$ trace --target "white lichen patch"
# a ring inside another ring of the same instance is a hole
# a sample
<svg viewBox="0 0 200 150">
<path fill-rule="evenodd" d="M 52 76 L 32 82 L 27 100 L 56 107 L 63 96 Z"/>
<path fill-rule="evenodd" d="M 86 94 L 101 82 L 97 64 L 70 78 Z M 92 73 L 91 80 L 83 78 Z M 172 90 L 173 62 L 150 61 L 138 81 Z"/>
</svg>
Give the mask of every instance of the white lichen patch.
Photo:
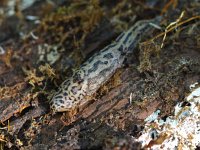
<svg viewBox="0 0 200 150">
<path fill-rule="evenodd" d="M 139 138 L 135 139 L 136 142 L 140 142 L 141 143 L 143 148 L 154 150 L 165 149 L 163 150 L 174 149 L 185 149 L 183 150 L 195 149 L 200 143 L 200 108 L 199 104 L 200 100 L 200 87 L 194 89 L 183 102 L 179 103 L 175 106 L 175 111 L 173 116 L 170 116 L 164 119 L 158 119 L 158 114 L 159 116 L 160 110 L 155 112 L 146 119 L 145 118 L 146 123 L 141 135 Z M 195 82 L 195 86 L 197 85 Z"/>
<path fill-rule="evenodd" d="M 42 61 L 46 62 L 46 61 L 50 64 L 52 65 L 53 64 L 60 58 L 61 54 L 58 52 L 63 51 L 62 48 L 58 47 L 60 46 L 53 45 L 49 45 L 45 43 L 46 44 L 40 45 L 38 46 L 38 50 L 39 58 L 38 62 L 44 62 Z"/>
<path fill-rule="evenodd" d="M 198 82 L 194 82 L 196 83 L 190 85 L 190 90 L 194 89 L 196 86 L 197 84 L 198 86 Z"/>
<path fill-rule="evenodd" d="M 0 7 L 0 16 L 1 14 L 7 16 L 11 16 L 15 14 L 15 10 L 17 5 L 21 11 L 31 6 L 36 0 L 22 0 L 18 1 L 14 0 L 11 0 L 7 1 L 6 5 L 2 7 Z"/>
</svg>

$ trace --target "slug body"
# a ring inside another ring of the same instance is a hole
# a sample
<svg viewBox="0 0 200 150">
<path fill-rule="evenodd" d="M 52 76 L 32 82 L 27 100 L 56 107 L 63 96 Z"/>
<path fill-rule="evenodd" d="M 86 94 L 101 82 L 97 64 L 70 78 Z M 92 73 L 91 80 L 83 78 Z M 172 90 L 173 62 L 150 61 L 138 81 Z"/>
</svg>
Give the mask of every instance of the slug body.
<svg viewBox="0 0 200 150">
<path fill-rule="evenodd" d="M 90 96 L 96 92 L 102 84 L 106 82 L 115 72 L 118 68 L 122 67 L 124 61 L 128 53 L 133 52 L 135 48 L 140 41 L 142 36 L 152 27 L 149 23 L 156 23 L 160 19 L 156 18 L 151 20 L 145 20 L 139 21 L 127 31 L 120 34 L 115 41 L 98 52 L 96 53 L 86 61 L 75 71 L 73 73 L 72 77 L 65 80 L 61 85 L 58 92 L 55 94 L 50 102 L 52 108 L 54 112 L 70 111 L 88 102 L 88 100 L 86 97 Z"/>
</svg>

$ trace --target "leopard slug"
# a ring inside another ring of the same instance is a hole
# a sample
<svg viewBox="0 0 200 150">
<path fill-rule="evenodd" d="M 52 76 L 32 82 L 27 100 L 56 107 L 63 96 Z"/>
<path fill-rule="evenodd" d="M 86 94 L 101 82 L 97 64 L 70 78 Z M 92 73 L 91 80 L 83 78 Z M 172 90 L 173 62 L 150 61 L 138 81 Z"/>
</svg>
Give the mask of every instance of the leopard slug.
<svg viewBox="0 0 200 150">
<path fill-rule="evenodd" d="M 155 23 L 159 22 L 160 18 L 161 17 L 157 17 L 151 20 L 142 20 L 137 22 L 127 31 L 121 33 L 112 43 L 96 53 L 82 64 L 78 69 L 74 71 L 72 76 L 64 81 L 61 85 L 57 93 L 53 97 L 50 102 L 51 108 L 54 112 L 59 112 L 70 111 L 88 102 L 88 100 L 86 97 L 90 96 L 96 92 L 100 87 L 103 84 L 115 73 L 116 69 L 122 67 L 124 61 L 128 53 L 133 52 L 137 45 L 141 41 L 141 37 L 149 31 L 152 27 L 149 23 Z"/>
</svg>

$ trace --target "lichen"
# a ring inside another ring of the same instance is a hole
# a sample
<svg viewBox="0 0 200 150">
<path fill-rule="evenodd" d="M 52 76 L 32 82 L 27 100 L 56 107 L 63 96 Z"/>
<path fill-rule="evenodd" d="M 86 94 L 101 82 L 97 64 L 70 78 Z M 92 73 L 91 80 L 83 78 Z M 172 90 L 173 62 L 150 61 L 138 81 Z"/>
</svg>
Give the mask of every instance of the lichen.
<svg viewBox="0 0 200 150">
<path fill-rule="evenodd" d="M 175 106 L 175 111 L 173 116 L 169 116 L 165 119 L 159 119 L 158 117 L 158 113 L 156 112 L 151 115 L 145 120 L 146 122 L 145 127 L 141 134 L 141 136 L 134 140 L 141 143 L 144 149 L 145 148 L 154 150 L 159 149 L 177 149 L 175 148 L 182 149 L 195 149 L 198 145 L 200 142 L 200 128 L 199 121 L 200 113 L 199 109 L 200 93 L 200 89 L 197 85 L 197 88 L 192 91 L 191 92 L 183 102 L 179 103 Z M 153 133 L 152 130 L 153 130 L 157 131 Z"/>
</svg>

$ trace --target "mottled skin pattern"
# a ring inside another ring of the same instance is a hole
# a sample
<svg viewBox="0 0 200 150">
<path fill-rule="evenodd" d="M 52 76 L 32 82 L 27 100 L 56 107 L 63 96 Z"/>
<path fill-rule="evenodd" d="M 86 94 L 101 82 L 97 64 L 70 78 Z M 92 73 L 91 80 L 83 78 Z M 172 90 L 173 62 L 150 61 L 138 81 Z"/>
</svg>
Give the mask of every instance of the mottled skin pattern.
<svg viewBox="0 0 200 150">
<path fill-rule="evenodd" d="M 151 20 L 145 20 L 139 21 L 127 31 L 120 34 L 115 41 L 114 41 L 109 45 L 95 54 L 82 64 L 79 69 L 78 69 L 73 73 L 72 77 L 65 80 L 60 87 L 59 91 L 56 93 L 50 102 L 52 108 L 54 112 L 70 111 L 88 102 L 88 100 L 86 97 L 90 96 L 96 92 L 103 83 L 104 83 L 115 73 L 116 69 L 121 67 L 127 54 L 128 53 L 132 52 L 140 41 L 141 37 L 150 29 L 153 27 L 149 24 L 150 22 L 154 23 L 158 22 L 158 18 Z"/>
</svg>

